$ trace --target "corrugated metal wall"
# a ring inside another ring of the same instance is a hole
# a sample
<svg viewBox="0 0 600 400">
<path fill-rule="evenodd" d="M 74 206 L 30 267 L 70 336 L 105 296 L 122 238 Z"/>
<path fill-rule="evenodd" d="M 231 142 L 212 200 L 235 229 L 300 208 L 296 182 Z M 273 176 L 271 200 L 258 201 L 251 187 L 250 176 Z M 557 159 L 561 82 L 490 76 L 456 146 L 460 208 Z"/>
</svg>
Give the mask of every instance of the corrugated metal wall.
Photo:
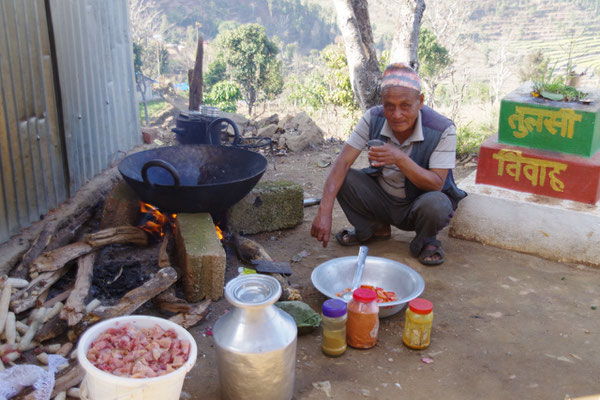
<svg viewBox="0 0 600 400">
<path fill-rule="evenodd" d="M 123 153 L 141 142 L 137 108 L 134 96 L 134 82 L 127 0 L 0 0 L 0 191 L 0 243 L 30 224 L 78 190 L 82 185 L 121 157 Z"/>
<path fill-rule="evenodd" d="M 61 141 L 58 126 L 58 117 L 50 45 L 44 0 L 0 0 L 0 191 L 0 242 L 4 242 L 21 228 L 37 220 L 51 208 L 67 197 Z"/>
<path fill-rule="evenodd" d="M 141 142 L 135 98 L 131 40 L 128 17 L 127 0 L 49 0 L 55 38 L 65 131 L 65 138 L 69 169 L 69 181 L 71 193 L 120 157 L 124 151 Z"/>
</svg>

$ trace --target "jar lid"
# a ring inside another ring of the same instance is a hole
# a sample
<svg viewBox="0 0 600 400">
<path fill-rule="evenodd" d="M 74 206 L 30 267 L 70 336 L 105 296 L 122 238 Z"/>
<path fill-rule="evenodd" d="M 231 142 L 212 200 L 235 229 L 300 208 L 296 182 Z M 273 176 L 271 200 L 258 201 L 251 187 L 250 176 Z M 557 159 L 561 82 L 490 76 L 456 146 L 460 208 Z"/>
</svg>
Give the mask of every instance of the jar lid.
<svg viewBox="0 0 600 400">
<path fill-rule="evenodd" d="M 343 316 L 346 312 L 347 307 L 345 302 L 341 300 L 335 299 L 329 299 L 324 302 L 322 306 L 322 311 L 323 315 L 327 317 L 334 318 Z"/>
<path fill-rule="evenodd" d="M 360 302 L 364 303 L 368 303 L 376 300 L 376 293 L 372 290 L 364 288 L 357 288 L 353 293 L 353 299 Z"/>
<path fill-rule="evenodd" d="M 259 274 L 249 274 L 247 275 L 241 275 L 229 281 L 225 287 L 225 297 L 231 304 L 237 307 L 248 308 L 253 308 L 264 307 L 274 303 L 279 299 L 282 290 L 279 282 L 274 278 L 270 276 Z"/>
<path fill-rule="evenodd" d="M 409 309 L 415 313 L 420 314 L 426 314 L 430 313 L 433 309 L 433 304 L 428 300 L 421 298 L 417 298 L 412 300 L 409 302 Z"/>
</svg>

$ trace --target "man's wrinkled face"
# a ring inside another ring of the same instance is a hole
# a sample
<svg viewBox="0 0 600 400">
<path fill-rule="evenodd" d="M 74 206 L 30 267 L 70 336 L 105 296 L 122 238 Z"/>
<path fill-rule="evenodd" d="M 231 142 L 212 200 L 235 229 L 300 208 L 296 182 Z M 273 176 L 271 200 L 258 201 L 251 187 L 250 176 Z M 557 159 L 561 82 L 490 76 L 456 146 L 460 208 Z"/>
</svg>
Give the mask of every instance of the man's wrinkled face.
<svg viewBox="0 0 600 400">
<path fill-rule="evenodd" d="M 405 139 L 411 134 L 414 128 L 419 112 L 423 105 L 424 96 L 416 90 L 410 88 L 398 86 L 391 86 L 383 89 L 382 94 L 382 101 L 384 113 L 388 124 L 391 129 L 396 136 L 401 136 Z"/>
</svg>

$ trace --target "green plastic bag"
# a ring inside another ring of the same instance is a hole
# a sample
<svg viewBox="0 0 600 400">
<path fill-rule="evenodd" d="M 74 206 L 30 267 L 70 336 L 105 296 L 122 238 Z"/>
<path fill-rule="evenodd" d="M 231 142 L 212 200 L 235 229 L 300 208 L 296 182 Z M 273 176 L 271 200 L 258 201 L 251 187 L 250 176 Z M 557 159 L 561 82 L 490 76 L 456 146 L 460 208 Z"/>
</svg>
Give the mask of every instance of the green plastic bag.
<svg viewBox="0 0 600 400">
<path fill-rule="evenodd" d="M 321 317 L 319 313 L 315 312 L 308 304 L 300 301 L 282 301 L 275 303 L 275 305 L 292 316 L 295 321 L 298 328 L 298 335 L 303 335 L 311 332 L 321 324 Z"/>
</svg>

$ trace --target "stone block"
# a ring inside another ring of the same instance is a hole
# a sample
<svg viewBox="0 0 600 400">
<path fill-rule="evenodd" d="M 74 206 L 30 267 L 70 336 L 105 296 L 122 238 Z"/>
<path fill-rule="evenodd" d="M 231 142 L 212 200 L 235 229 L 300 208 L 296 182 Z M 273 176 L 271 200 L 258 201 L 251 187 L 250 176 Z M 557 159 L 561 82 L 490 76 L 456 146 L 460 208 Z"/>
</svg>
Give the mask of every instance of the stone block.
<svg viewBox="0 0 600 400">
<path fill-rule="evenodd" d="M 176 226 L 176 260 L 184 290 L 185 299 L 190 302 L 197 302 L 210 297 L 214 302 L 223 296 L 224 278 L 226 266 L 226 255 L 222 245 L 216 233 L 214 223 L 209 213 L 201 213 L 189 214 L 183 213 L 177 215 Z"/>
<path fill-rule="evenodd" d="M 104 229 L 117 226 L 128 225 L 134 226 L 138 224 L 140 216 L 140 200 L 136 194 L 125 181 L 122 180 L 115 185 L 109 194 L 105 198 L 100 225 L 100 229 Z"/>
<path fill-rule="evenodd" d="M 249 194 L 228 210 L 227 219 L 230 229 L 243 234 L 253 234 L 295 227 L 303 221 L 303 190 L 301 186 L 289 181 L 260 181 Z"/>
<path fill-rule="evenodd" d="M 552 101 L 531 96 L 532 84 L 525 84 L 502 99 L 499 120 L 499 143 L 508 144 L 524 147 L 548 150 L 591 157 L 600 149 L 600 91 L 587 91 L 590 103 Z"/>
<path fill-rule="evenodd" d="M 477 183 L 490 185 L 562 199 L 572 200 L 590 204 L 595 204 L 600 198 L 600 152 L 591 158 L 587 158 L 561 153 L 507 145 L 496 142 L 496 137 L 491 137 L 484 142 L 480 149 L 476 179 Z"/>
<path fill-rule="evenodd" d="M 483 184 L 475 184 L 475 172 L 458 183 L 460 187 L 470 194 L 462 200 L 451 221 L 448 233 L 453 237 L 475 241 L 505 249 L 536 255 L 559 262 L 578 263 L 600 266 L 600 248 L 597 244 L 600 239 L 600 206 L 546 197 Z"/>
</svg>

